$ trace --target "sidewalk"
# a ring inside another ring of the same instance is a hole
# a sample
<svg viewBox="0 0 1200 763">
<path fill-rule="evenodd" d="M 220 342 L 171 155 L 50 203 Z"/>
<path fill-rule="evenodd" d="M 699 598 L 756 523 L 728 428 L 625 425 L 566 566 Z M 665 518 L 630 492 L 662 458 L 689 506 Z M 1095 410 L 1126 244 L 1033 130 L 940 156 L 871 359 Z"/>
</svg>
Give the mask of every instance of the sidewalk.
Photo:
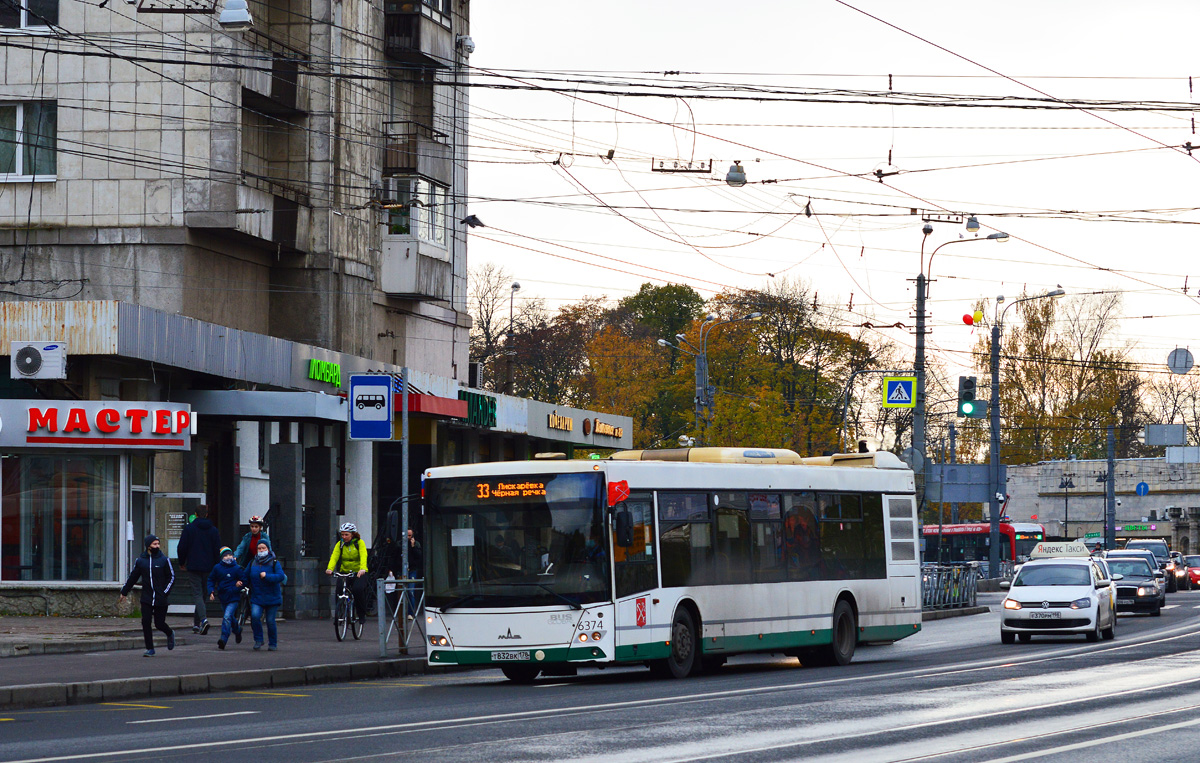
<svg viewBox="0 0 1200 763">
<path fill-rule="evenodd" d="M 279 621 L 279 651 L 253 651 L 253 637 L 248 626 L 241 645 L 231 640 L 225 650 L 218 650 L 219 622 L 214 622 L 206 636 L 191 633 L 191 616 L 169 616 L 167 620 L 178 636 L 175 650 L 167 651 L 163 635 L 155 632 L 156 656 L 145 659 L 139 618 L 0 617 L 0 707 L 43 706 L 244 689 L 257 689 L 441 671 L 442 667 L 426 668 L 422 632 L 414 630 L 408 655 L 398 655 L 398 636 L 393 632 L 388 645 L 388 658 L 380 659 L 377 620 L 369 617 L 361 641 L 337 642 L 330 620 Z"/>
</svg>

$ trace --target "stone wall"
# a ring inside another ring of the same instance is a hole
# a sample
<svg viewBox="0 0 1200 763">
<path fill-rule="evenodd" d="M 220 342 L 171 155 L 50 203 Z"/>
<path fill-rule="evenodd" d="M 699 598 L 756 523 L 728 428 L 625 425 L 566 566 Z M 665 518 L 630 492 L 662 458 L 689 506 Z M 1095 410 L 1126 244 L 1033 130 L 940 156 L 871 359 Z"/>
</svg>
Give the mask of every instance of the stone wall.
<svg viewBox="0 0 1200 763">
<path fill-rule="evenodd" d="M 106 616 L 126 616 L 136 611 L 138 606 L 138 595 L 136 591 L 123 603 L 119 602 L 120 583 L 71 587 L 61 585 L 24 586 L 0 588 L 0 615 L 31 615 L 85 617 Z"/>
</svg>

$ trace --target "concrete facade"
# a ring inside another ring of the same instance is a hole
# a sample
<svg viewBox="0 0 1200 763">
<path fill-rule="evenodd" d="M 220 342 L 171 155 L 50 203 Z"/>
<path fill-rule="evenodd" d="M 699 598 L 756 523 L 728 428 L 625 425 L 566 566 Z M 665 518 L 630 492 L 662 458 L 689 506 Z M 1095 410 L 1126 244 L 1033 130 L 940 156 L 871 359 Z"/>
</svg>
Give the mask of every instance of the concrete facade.
<svg viewBox="0 0 1200 763">
<path fill-rule="evenodd" d="M 1168 464 L 1165 458 L 1116 460 L 1115 479 L 1117 537 L 1148 537 L 1169 539 L 1173 549 L 1194 554 L 1200 546 L 1200 464 Z M 1047 537 L 1082 537 L 1090 533 L 1102 533 L 1104 529 L 1106 460 L 1067 460 L 1008 467 L 1007 491 L 1009 498 L 1006 514 L 1014 521 L 1031 521 L 1045 525 Z M 1146 483 L 1148 494 L 1137 496 L 1137 485 Z M 1068 480 L 1073 487 L 1063 487 Z"/>
</svg>

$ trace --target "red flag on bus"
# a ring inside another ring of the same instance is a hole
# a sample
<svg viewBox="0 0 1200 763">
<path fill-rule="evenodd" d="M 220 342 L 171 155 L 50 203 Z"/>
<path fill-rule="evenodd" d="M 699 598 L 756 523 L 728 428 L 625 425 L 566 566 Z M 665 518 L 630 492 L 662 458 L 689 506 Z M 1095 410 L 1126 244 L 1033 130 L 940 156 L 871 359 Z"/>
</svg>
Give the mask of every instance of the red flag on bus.
<svg viewBox="0 0 1200 763">
<path fill-rule="evenodd" d="M 627 481 L 622 480 L 618 482 L 612 482 L 608 483 L 608 502 L 609 506 L 613 506 L 622 501 L 628 499 L 630 493 L 629 486 Z"/>
</svg>

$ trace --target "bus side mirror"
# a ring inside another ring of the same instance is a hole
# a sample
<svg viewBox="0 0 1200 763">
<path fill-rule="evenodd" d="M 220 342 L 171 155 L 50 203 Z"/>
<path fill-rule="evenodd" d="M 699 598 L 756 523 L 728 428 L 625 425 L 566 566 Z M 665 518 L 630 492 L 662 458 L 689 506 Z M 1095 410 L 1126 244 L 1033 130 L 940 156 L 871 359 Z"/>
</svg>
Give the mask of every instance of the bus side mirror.
<svg viewBox="0 0 1200 763">
<path fill-rule="evenodd" d="M 633 522 L 631 512 L 626 509 L 619 509 L 614 516 L 614 529 L 616 537 L 616 542 L 618 546 L 626 548 L 633 546 Z"/>
</svg>

